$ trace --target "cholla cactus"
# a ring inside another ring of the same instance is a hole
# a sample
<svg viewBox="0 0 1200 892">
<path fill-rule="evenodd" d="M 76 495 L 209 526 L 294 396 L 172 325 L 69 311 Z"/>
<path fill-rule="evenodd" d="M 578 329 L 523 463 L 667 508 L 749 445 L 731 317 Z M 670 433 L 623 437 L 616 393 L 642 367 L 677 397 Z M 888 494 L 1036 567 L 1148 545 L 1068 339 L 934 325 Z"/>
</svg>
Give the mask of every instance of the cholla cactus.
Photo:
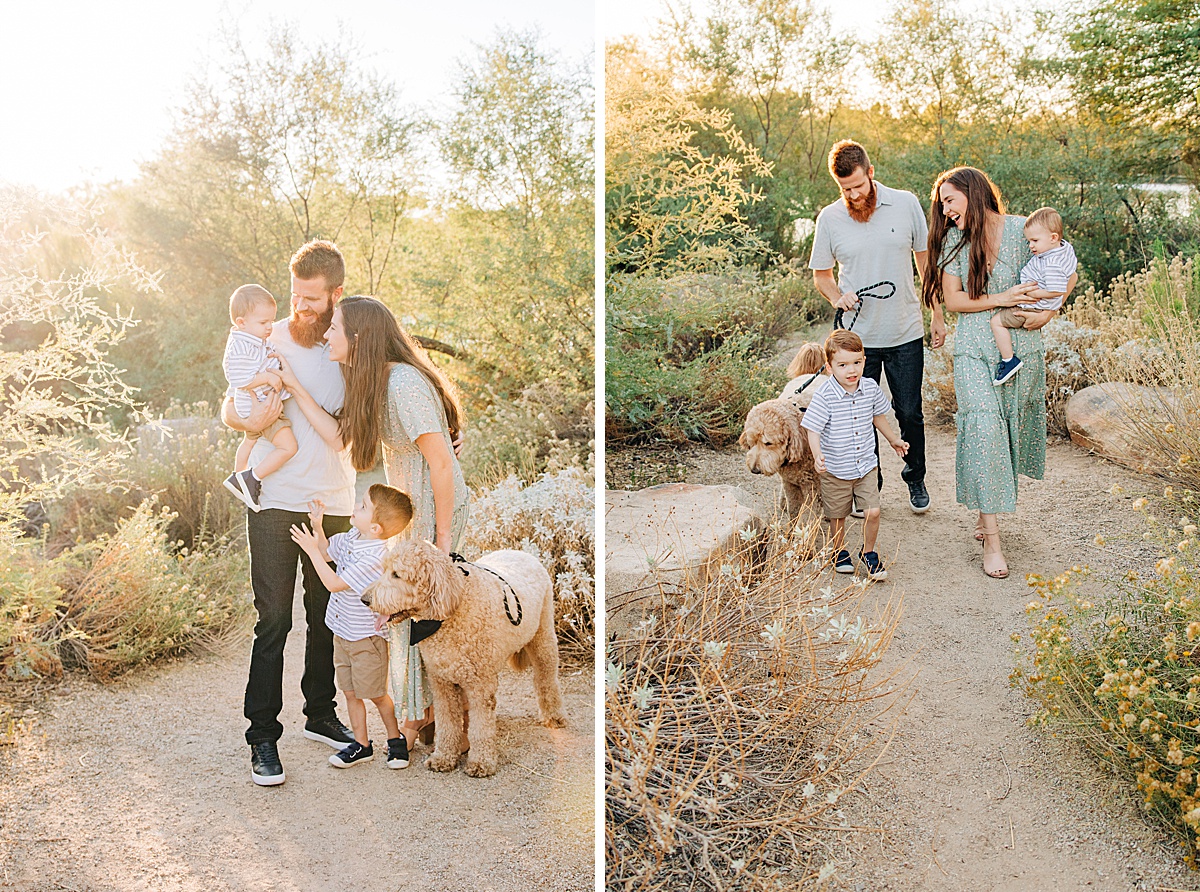
<svg viewBox="0 0 1200 892">
<path fill-rule="evenodd" d="M 574 467 L 543 475 L 535 482 L 526 486 L 514 475 L 472 502 L 466 548 L 473 554 L 500 548 L 514 548 L 529 552 L 542 560 L 555 583 L 557 628 L 560 646 L 581 656 L 590 655 L 593 647 L 595 598 L 594 593 L 595 552 L 594 531 L 595 493 L 591 478 L 583 468 Z"/>
</svg>

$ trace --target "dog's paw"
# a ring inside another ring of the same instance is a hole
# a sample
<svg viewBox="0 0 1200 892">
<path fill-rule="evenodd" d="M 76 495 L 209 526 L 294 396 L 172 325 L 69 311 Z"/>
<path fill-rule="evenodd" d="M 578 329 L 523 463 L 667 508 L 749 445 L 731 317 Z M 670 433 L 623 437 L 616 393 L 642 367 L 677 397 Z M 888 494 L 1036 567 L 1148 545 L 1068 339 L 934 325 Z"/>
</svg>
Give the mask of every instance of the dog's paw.
<svg viewBox="0 0 1200 892">
<path fill-rule="evenodd" d="M 457 755 L 452 756 L 435 753 L 427 758 L 424 764 L 429 770 L 441 772 L 447 772 L 452 771 L 457 767 L 459 759 Z"/>
<path fill-rule="evenodd" d="M 565 728 L 567 724 L 565 717 L 560 714 L 555 714 L 541 719 L 541 724 L 549 728 Z"/>
<path fill-rule="evenodd" d="M 496 759 L 483 759 L 475 760 L 469 758 L 464 768 L 465 773 L 472 777 L 489 777 L 495 774 L 498 767 Z"/>
</svg>

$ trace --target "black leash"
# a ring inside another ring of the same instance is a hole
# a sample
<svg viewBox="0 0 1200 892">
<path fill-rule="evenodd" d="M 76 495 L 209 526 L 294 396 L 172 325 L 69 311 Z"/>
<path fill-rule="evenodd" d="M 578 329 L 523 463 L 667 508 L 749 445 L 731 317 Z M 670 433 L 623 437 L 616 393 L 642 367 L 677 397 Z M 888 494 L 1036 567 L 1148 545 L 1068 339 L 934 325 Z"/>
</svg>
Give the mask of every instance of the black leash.
<svg viewBox="0 0 1200 892">
<path fill-rule="evenodd" d="M 523 617 L 523 608 L 515 591 L 507 581 L 496 572 L 485 566 L 468 562 L 460 555 L 452 552 L 450 556 L 461 572 L 466 576 L 470 575 L 466 567 L 471 566 L 489 573 L 498 579 L 505 590 L 504 607 L 507 618 L 512 626 L 519 626 Z M 510 608 L 508 598 L 511 593 L 513 601 L 516 605 L 516 617 L 514 618 Z"/>
<path fill-rule="evenodd" d="M 848 331 L 852 329 L 861 311 L 863 304 L 863 299 L 868 297 L 883 300 L 892 297 L 896 291 L 896 287 L 893 282 L 885 280 L 857 290 L 855 294 L 860 298 L 854 309 L 854 315 L 850 322 L 849 326 L 842 326 L 844 311 L 840 308 L 835 312 L 834 329 L 844 328 Z M 890 292 L 881 294 L 873 293 L 874 289 L 884 287 L 890 287 Z"/>
</svg>

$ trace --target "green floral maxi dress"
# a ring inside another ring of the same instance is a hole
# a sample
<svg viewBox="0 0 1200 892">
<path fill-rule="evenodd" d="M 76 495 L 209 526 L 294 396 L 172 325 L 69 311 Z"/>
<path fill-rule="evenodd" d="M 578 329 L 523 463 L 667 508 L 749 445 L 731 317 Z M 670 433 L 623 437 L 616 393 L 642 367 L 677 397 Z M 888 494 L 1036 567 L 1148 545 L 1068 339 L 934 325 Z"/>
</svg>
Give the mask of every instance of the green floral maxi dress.
<svg viewBox="0 0 1200 892">
<path fill-rule="evenodd" d="M 994 310 L 959 314 L 954 339 L 954 380 L 957 402 L 956 501 L 986 514 L 1015 512 L 1018 473 L 1039 480 L 1044 474 L 1046 443 L 1046 371 L 1041 331 L 1012 330 L 1013 350 L 1024 362 L 1016 377 L 1004 386 L 993 386 L 992 381 L 1000 358 L 989 323 Z M 989 293 L 1000 293 L 1019 283 L 1020 271 L 1032 256 L 1023 237 L 1023 217 L 1006 216 L 998 255 L 988 283 Z M 965 286 L 969 269 L 968 246 L 964 247 L 944 270 L 960 277 Z M 948 232 L 943 255 L 951 254 L 962 240 L 961 232 L 955 229 Z"/>
<path fill-rule="evenodd" d="M 454 480 L 454 503 L 451 527 L 451 550 L 459 550 L 468 514 L 469 492 L 453 448 L 443 406 L 433 386 L 415 367 L 398 362 L 390 373 L 386 418 L 382 441 L 386 476 L 389 484 L 407 493 L 413 502 L 414 516 L 409 527 L 396 537 L 396 541 L 415 538 L 435 541 L 436 523 L 434 496 L 429 467 L 415 440 L 424 433 L 441 432 L 452 457 Z M 410 645 L 411 619 L 389 625 L 390 672 L 397 717 L 402 722 L 408 719 L 420 720 L 433 699 L 417 646 Z"/>
</svg>

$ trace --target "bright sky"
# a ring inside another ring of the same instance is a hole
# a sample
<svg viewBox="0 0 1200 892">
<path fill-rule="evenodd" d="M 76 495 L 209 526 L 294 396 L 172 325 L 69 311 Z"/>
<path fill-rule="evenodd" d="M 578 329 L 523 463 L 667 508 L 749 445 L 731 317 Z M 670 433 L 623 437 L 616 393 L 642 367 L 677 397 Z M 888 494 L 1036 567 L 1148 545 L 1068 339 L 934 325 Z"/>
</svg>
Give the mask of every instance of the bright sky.
<svg viewBox="0 0 1200 892">
<path fill-rule="evenodd" d="M 595 40 L 595 0 L 427 0 L 420 2 L 376 0 L 187 0 L 178 3 L 159 0 L 29 0 L 4 4 L 6 42 L 0 57 L 1 111 L 7 134 L 0 142 L 0 179 L 57 191 L 90 180 L 131 179 L 139 162 L 153 158 L 171 126 L 171 111 L 182 102 L 187 78 L 202 70 L 202 61 L 220 47 L 219 27 L 237 25 L 245 43 L 252 48 L 271 20 L 292 24 L 303 41 L 310 42 L 341 25 L 363 49 L 369 66 L 393 79 L 404 103 L 436 109 L 447 101 L 457 59 L 472 56 L 474 45 L 490 42 L 498 29 L 540 29 L 544 44 L 573 62 L 588 58 Z"/>
</svg>

